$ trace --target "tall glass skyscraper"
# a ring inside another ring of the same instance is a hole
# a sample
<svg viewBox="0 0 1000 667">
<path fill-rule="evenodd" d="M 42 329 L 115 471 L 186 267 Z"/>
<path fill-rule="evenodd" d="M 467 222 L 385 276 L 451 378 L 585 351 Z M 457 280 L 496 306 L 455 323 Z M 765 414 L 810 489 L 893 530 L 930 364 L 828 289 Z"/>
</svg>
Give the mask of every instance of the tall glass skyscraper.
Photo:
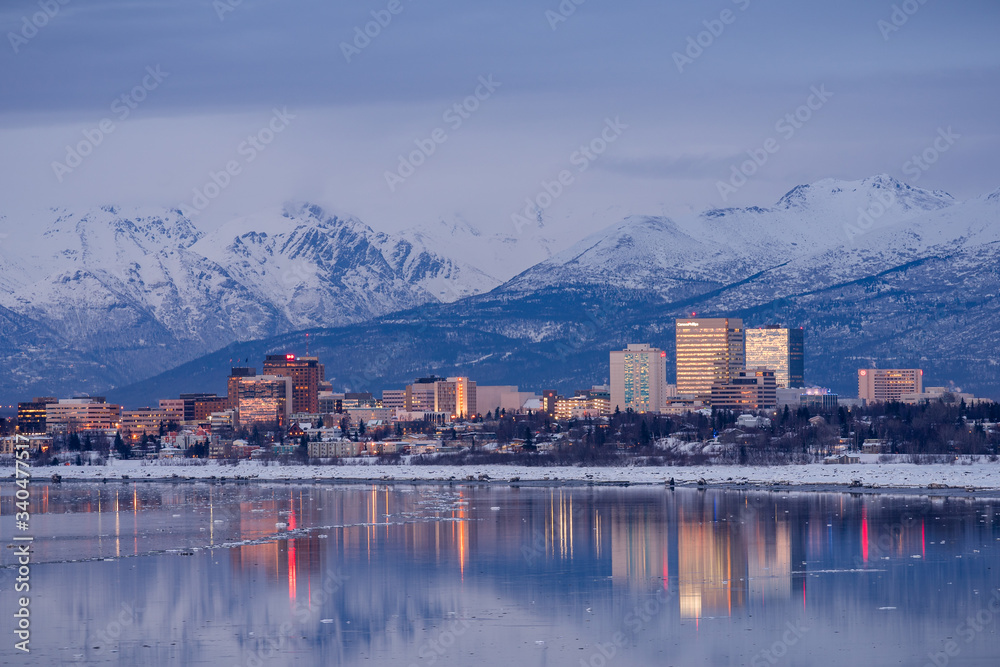
<svg viewBox="0 0 1000 667">
<path fill-rule="evenodd" d="M 802 328 L 787 328 L 774 325 L 768 325 L 762 328 L 746 329 L 746 368 L 765 367 L 774 371 L 777 388 L 791 388 L 804 387 L 804 332 Z"/>
<path fill-rule="evenodd" d="M 738 318 L 694 318 L 676 320 L 677 394 L 693 396 L 709 402 L 712 395 L 712 385 L 716 383 L 727 383 L 745 368 L 746 355 L 743 322 Z"/>
</svg>

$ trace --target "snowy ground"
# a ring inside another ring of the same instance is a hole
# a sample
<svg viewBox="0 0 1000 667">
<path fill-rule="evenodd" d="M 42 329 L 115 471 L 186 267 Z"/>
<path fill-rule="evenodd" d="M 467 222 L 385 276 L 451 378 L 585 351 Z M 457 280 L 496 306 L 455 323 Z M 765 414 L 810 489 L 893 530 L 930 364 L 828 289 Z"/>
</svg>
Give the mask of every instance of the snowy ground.
<svg viewBox="0 0 1000 667">
<path fill-rule="evenodd" d="M 573 482 L 661 484 L 672 478 L 679 484 L 694 483 L 701 479 L 712 485 L 747 483 L 751 485 L 792 485 L 847 486 L 855 479 L 868 488 L 925 488 L 932 484 L 963 489 L 1000 490 L 1000 463 L 978 462 L 961 462 L 954 464 L 915 465 L 902 463 L 841 465 L 814 464 L 764 467 L 730 466 L 652 467 L 533 467 L 486 465 L 452 466 L 368 465 L 316 466 L 265 466 L 258 462 L 243 462 L 238 465 L 221 465 L 211 461 L 203 465 L 181 465 L 164 462 L 114 461 L 106 466 L 63 466 L 36 468 L 32 470 L 35 480 L 47 480 L 52 473 L 59 473 L 65 479 L 121 479 L 124 474 L 131 479 L 193 478 L 248 478 L 264 480 L 383 480 L 404 481 L 464 480 L 468 476 L 488 475 L 491 480 L 505 483 L 516 477 L 522 482 Z"/>
</svg>

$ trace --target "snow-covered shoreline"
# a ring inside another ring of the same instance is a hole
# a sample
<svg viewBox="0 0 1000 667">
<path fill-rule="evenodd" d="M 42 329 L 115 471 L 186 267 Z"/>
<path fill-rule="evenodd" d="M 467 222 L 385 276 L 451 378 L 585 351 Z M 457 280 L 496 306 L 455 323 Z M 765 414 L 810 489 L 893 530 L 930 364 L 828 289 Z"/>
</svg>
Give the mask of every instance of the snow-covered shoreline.
<svg viewBox="0 0 1000 667">
<path fill-rule="evenodd" d="M 693 484 L 703 480 L 709 485 L 745 484 L 749 486 L 836 487 L 851 488 L 856 479 L 866 489 L 907 489 L 946 488 L 1000 491 L 1000 464 L 985 462 L 919 465 L 904 463 L 837 465 L 812 464 L 779 466 L 601 467 L 536 467 L 493 465 L 339 465 L 335 466 L 265 465 L 258 462 L 242 462 L 237 465 L 222 465 L 213 461 L 203 465 L 181 465 L 157 462 L 115 461 L 106 466 L 70 466 L 36 467 L 32 471 L 36 481 L 47 481 L 52 474 L 59 474 L 63 480 L 102 480 L 223 479 L 227 480 L 356 482 L 367 481 L 419 482 L 481 480 L 502 483 L 596 483 L 663 484 L 672 478 L 678 484 Z"/>
</svg>

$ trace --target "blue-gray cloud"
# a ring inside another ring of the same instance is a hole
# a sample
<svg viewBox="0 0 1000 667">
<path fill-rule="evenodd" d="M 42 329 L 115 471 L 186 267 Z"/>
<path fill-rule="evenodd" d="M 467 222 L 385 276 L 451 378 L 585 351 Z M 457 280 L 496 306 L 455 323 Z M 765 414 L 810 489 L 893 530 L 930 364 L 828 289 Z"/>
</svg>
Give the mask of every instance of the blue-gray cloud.
<svg viewBox="0 0 1000 667">
<path fill-rule="evenodd" d="M 134 0 L 127 2 L 72 0 L 15 0 L 0 7 L 0 145 L 7 159 L 0 176 L 10 187 L 8 206 L 133 198 L 159 203 L 184 202 L 278 106 L 300 114 L 287 133 L 220 198 L 216 215 L 233 214 L 295 195 L 346 208 L 384 227 L 457 213 L 498 225 L 612 115 L 631 123 L 626 135 L 549 214 L 579 220 L 580 211 L 636 211 L 714 207 L 715 184 L 735 160 L 774 132 L 773 125 L 815 85 L 828 84 L 836 96 L 739 195 L 743 203 L 768 203 L 797 183 L 825 176 L 859 177 L 894 171 L 942 125 L 959 126 L 965 139 L 921 182 L 969 197 L 999 184 L 997 108 L 1000 97 L 1000 54 L 995 38 L 1000 6 L 993 0 L 811 3 L 744 0 L 657 2 L 650 0 L 511 0 L 502 4 L 461 0 L 370 0 L 342 4 L 323 0 Z M 442 112 L 471 93 L 478 76 L 493 74 L 504 86 L 397 192 L 386 190 L 384 175 L 420 139 L 440 125 Z M 78 170 L 60 181 L 50 168 L 84 132 L 109 115 L 112 102 L 141 84 L 148 66 L 170 73 Z M 40 26 L 25 28 L 45 5 L 60 8 Z M 378 19 L 377 37 L 356 37 Z"/>
</svg>

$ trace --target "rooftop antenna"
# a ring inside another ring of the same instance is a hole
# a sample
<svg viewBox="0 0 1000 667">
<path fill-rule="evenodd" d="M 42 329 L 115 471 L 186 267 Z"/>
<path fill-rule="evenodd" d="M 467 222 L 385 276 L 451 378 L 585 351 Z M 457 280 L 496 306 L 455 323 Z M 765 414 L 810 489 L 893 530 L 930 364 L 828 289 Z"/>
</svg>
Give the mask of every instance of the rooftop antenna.
<svg viewBox="0 0 1000 667">
<path fill-rule="evenodd" d="M 309 333 L 305 333 L 306 341 L 306 355 L 304 356 L 308 357 L 309 355 Z"/>
</svg>

